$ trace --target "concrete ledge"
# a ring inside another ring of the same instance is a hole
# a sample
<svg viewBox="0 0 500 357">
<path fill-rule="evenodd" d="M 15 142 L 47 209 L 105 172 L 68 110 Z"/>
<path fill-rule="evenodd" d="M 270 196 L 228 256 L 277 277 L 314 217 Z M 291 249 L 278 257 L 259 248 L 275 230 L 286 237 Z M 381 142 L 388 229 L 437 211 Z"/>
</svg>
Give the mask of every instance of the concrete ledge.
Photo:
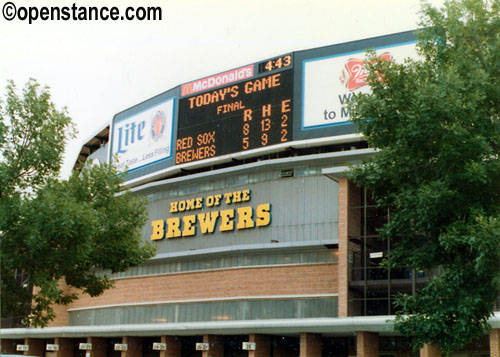
<svg viewBox="0 0 500 357">
<path fill-rule="evenodd" d="M 203 335 L 208 333 L 221 335 L 230 334 L 298 334 L 302 332 L 343 335 L 344 334 L 352 334 L 358 331 L 376 332 L 382 335 L 398 335 L 393 329 L 394 316 L 372 316 L 368 317 L 320 318 L 264 320 L 205 322 L 179 323 L 146 324 L 87 326 L 67 326 L 42 328 L 27 328 L 5 329 L 0 330 L 2 338 L 10 339 L 21 338 L 81 337 L 90 336 L 104 337 L 109 336 L 150 336 L 173 335 Z M 489 321 L 492 328 L 500 328 L 500 312 L 496 312 Z"/>
</svg>

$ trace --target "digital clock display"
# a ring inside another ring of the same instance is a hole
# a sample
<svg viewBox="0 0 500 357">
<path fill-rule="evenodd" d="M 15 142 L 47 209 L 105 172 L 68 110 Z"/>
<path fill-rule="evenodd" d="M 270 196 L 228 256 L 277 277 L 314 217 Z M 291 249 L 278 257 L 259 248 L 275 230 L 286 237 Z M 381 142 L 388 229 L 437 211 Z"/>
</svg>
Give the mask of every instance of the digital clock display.
<svg viewBox="0 0 500 357">
<path fill-rule="evenodd" d="M 258 64 L 258 73 L 260 73 L 271 72 L 271 71 L 283 68 L 291 67 L 292 65 L 292 56 L 291 54 L 287 54 L 282 56 L 265 61 Z"/>
<path fill-rule="evenodd" d="M 272 74 L 260 76 L 247 81 L 238 83 L 181 99 L 179 103 L 178 125 L 176 145 L 176 153 L 175 164 L 181 164 L 223 155 L 259 148 L 290 141 L 292 137 L 292 69 Z"/>
</svg>

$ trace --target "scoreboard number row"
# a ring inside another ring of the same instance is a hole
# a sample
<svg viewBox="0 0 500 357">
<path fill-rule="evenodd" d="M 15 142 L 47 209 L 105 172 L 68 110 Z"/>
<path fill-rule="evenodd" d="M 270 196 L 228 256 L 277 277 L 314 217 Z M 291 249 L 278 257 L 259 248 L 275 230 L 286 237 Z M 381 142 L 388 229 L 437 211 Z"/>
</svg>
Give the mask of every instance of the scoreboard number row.
<svg viewBox="0 0 500 357">
<path fill-rule="evenodd" d="M 178 134 L 176 144 L 176 164 L 180 164 L 243 151 L 284 143 L 292 140 L 292 70 L 290 69 L 271 74 L 264 74 L 256 78 L 185 98 L 181 98 L 179 102 Z M 280 61 L 273 59 L 274 66 L 291 65 L 291 57 L 283 56 Z"/>
</svg>

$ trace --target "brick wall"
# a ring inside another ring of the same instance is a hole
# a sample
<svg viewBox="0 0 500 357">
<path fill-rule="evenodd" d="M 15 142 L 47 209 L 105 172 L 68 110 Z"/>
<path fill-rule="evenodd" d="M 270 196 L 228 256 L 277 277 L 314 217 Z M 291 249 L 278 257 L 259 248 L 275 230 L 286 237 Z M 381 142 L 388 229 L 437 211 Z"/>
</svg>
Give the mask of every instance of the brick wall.
<svg viewBox="0 0 500 357">
<path fill-rule="evenodd" d="M 54 340 L 54 344 L 58 345 L 59 346 L 59 350 L 55 353 L 54 354 L 55 356 L 60 357 L 72 356 L 74 348 L 73 339 L 69 338 L 56 337 Z"/>
<path fill-rule="evenodd" d="M 223 357 L 224 355 L 224 345 L 223 340 L 224 342 L 223 336 L 213 335 L 204 335 L 203 338 L 203 343 L 208 343 L 209 345 L 209 351 L 203 351 L 202 353 L 202 357 Z"/>
<path fill-rule="evenodd" d="M 67 308 L 74 308 L 129 303 L 204 299 L 246 296 L 287 295 L 312 294 L 330 294 L 337 293 L 337 264 L 320 264 L 299 266 L 246 268 L 214 271 L 186 273 L 147 277 L 141 277 L 116 280 L 114 288 L 107 291 L 99 297 L 91 298 L 85 294 Z"/>
<path fill-rule="evenodd" d="M 161 357 L 181 357 L 181 341 L 179 337 L 175 336 L 161 336 L 161 343 L 166 343 L 167 345 L 167 350 L 165 351 L 161 351 L 159 355 Z"/>
<path fill-rule="evenodd" d="M 500 329 L 492 329 L 490 336 L 490 356 L 493 357 L 500 357 Z"/>
<path fill-rule="evenodd" d="M 64 326 L 68 325 L 69 321 L 69 314 L 67 310 L 67 306 L 59 305 L 54 305 L 56 306 L 52 306 L 56 314 L 56 317 L 52 322 L 51 326 Z M 76 290 L 66 285 L 65 281 L 60 281 L 60 285 L 65 294 L 70 294 L 71 292 Z"/>
<path fill-rule="evenodd" d="M 51 305 L 56 315 L 55 319 L 48 324 L 49 327 L 60 326 L 67 326 L 69 322 L 69 314 L 67 310 L 68 306 L 58 305 Z M 76 290 L 68 286 L 63 279 L 59 281 L 59 286 L 66 295 Z M 37 287 L 34 288 L 34 294 L 40 289 Z"/>
<path fill-rule="evenodd" d="M 322 357 L 322 340 L 320 334 L 306 333 L 300 333 L 300 357 Z"/>
<path fill-rule="evenodd" d="M 256 343 L 256 349 L 253 351 L 248 351 L 248 356 L 251 357 L 266 357 L 270 356 L 270 350 L 271 352 L 270 345 L 270 336 L 268 335 L 254 334 L 250 334 L 249 337 L 249 342 L 253 342 Z"/>
<path fill-rule="evenodd" d="M 92 349 L 91 351 L 87 351 L 86 355 L 91 355 L 88 357 L 106 357 L 106 339 L 101 337 L 87 337 L 87 343 L 91 343 L 92 345 Z"/>
<path fill-rule="evenodd" d="M 357 357 L 379 357 L 379 342 L 377 333 L 360 331 L 356 333 L 357 335 L 356 345 Z"/>
<path fill-rule="evenodd" d="M 424 345 L 420 351 L 420 357 L 439 357 L 441 356 L 439 347 L 435 345 L 424 344 Z"/>
<path fill-rule="evenodd" d="M 348 298 L 349 300 L 348 291 L 348 269 L 348 230 L 349 208 L 348 210 L 349 184 L 347 178 L 342 178 L 339 180 L 338 207 L 338 276 L 338 313 L 339 317 L 346 317 L 349 315 L 348 306 Z"/>
<path fill-rule="evenodd" d="M 121 357 L 141 357 L 142 355 L 142 341 L 140 337 L 130 336 L 123 336 L 122 341 L 122 343 L 127 345 L 127 351 L 122 351 L 121 353 Z"/>
<path fill-rule="evenodd" d="M 352 207 L 360 207 L 362 191 L 358 188 L 346 178 L 339 178 L 338 211 L 339 220 L 338 227 L 339 250 L 338 255 L 338 305 L 339 317 L 355 316 L 360 314 L 359 306 L 349 302 L 352 298 L 356 298 L 357 293 L 353 291 L 349 291 L 349 282 L 351 279 L 353 262 L 348 261 L 352 253 L 360 250 L 359 246 L 353 243 L 349 242 L 349 237 L 361 235 L 361 209 L 352 209 Z"/>
</svg>

